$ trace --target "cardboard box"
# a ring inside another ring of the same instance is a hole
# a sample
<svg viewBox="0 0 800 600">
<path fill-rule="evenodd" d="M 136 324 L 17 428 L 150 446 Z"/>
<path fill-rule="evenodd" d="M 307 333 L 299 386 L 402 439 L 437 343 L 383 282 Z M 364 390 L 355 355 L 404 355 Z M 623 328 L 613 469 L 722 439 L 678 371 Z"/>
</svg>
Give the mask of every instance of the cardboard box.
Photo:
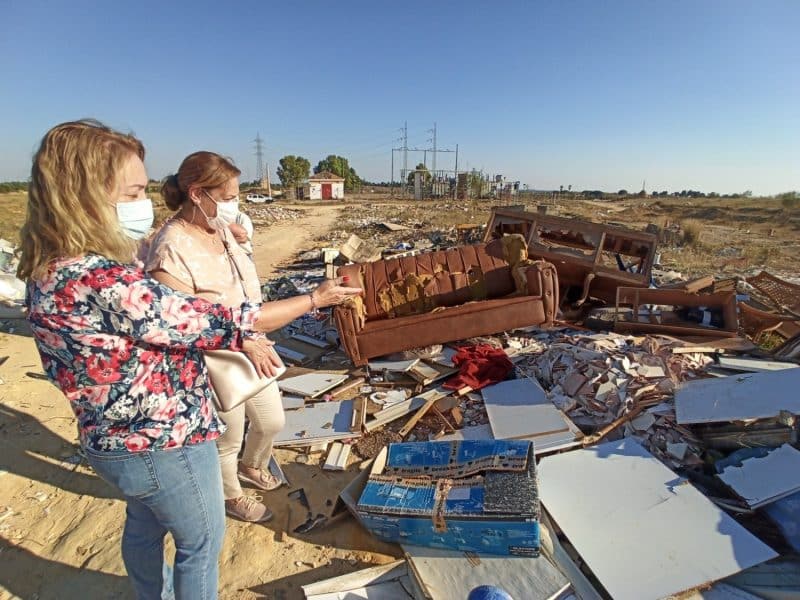
<svg viewBox="0 0 800 600">
<path fill-rule="evenodd" d="M 358 519 L 373 535 L 385 541 L 502 555 L 539 556 L 539 505 L 533 442 L 517 440 L 466 440 L 449 442 L 425 442 L 390 444 L 376 458 L 357 506 Z"/>
</svg>

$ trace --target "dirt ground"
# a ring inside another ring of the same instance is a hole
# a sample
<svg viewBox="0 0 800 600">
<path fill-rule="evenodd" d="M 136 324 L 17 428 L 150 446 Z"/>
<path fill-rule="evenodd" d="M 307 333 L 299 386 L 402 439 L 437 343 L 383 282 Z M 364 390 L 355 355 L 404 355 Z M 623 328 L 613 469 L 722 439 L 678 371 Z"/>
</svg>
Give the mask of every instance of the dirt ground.
<svg viewBox="0 0 800 600">
<path fill-rule="evenodd" d="M 133 598 L 121 559 L 120 540 L 124 518 L 124 502 L 85 465 L 78 463 L 75 420 L 63 396 L 42 377 L 38 354 L 21 321 L 14 334 L 0 334 L 0 356 L 10 357 L 0 368 L 0 581 L 0 598 L 46 599 Z M 289 490 L 304 487 L 313 513 L 330 513 L 329 501 L 335 501 L 339 491 L 359 472 L 356 466 L 343 473 L 323 471 L 316 465 L 297 464 L 295 452 L 279 450 L 276 454 L 292 487 L 263 494 L 275 517 L 263 526 L 229 520 L 221 560 L 220 597 L 234 599 L 262 598 L 288 600 L 304 598 L 299 585 L 393 560 L 399 548 L 377 542 L 347 517 L 322 530 L 303 535 L 289 535 L 280 540 L 288 525 L 292 529 L 306 520 L 306 510 L 286 495 Z M 312 207 L 294 222 L 281 222 L 256 232 L 254 243 L 260 275 L 269 276 L 274 265 L 289 260 L 335 222 L 341 207 Z"/>
</svg>

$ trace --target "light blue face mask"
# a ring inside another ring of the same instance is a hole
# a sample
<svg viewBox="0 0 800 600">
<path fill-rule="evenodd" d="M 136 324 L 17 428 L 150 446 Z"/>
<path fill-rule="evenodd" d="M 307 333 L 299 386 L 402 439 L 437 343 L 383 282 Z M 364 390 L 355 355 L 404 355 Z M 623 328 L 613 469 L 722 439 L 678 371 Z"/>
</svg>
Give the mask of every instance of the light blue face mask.
<svg viewBox="0 0 800 600">
<path fill-rule="evenodd" d="M 116 209 L 118 219 L 123 230 L 127 236 L 135 240 L 139 240 L 145 237 L 151 228 L 154 220 L 154 213 L 151 199 L 146 198 L 129 202 L 117 202 Z"/>
</svg>

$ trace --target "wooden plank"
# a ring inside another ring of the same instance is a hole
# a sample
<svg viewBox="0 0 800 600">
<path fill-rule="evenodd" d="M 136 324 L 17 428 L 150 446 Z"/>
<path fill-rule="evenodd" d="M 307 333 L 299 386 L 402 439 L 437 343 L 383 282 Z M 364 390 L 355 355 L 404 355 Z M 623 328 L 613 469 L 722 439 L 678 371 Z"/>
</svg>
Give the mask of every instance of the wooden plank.
<svg viewBox="0 0 800 600">
<path fill-rule="evenodd" d="M 341 471 L 346 470 L 348 459 L 352 448 L 350 444 L 344 444 L 340 442 L 333 442 L 327 456 L 326 461 L 323 466 L 323 470 L 332 470 Z"/>
<path fill-rule="evenodd" d="M 274 347 L 275 350 L 281 357 L 293 362 L 301 364 L 308 360 L 308 357 L 304 354 L 276 344 Z"/>
<path fill-rule="evenodd" d="M 421 361 L 418 357 L 413 359 L 401 360 L 372 360 L 367 363 L 370 370 L 379 372 L 384 371 L 401 372 L 405 372 L 414 367 Z"/>
<path fill-rule="evenodd" d="M 773 371 L 797 368 L 800 366 L 794 363 L 747 358 L 731 357 L 721 356 L 718 361 L 720 367 L 725 369 L 743 372 L 752 372 Z"/>
<path fill-rule="evenodd" d="M 353 399 L 353 418 L 351 424 L 350 430 L 354 432 L 361 432 L 363 429 L 366 422 L 367 412 L 367 400 L 364 396 Z"/>
<path fill-rule="evenodd" d="M 680 384 L 676 390 L 675 397 L 676 419 L 679 424 L 712 423 L 776 417 L 782 411 L 800 414 L 800 369 L 783 370 L 693 381 Z"/>
<path fill-rule="evenodd" d="M 365 377 L 359 377 L 355 379 L 344 383 L 330 392 L 330 395 L 333 400 L 337 400 L 341 399 L 345 396 L 349 396 L 351 393 L 355 393 L 361 385 L 365 383 Z"/>
<path fill-rule="evenodd" d="M 662 598 L 715 581 L 777 556 L 775 552 L 746 530 L 693 487 L 670 470 L 632 439 L 628 438 L 594 447 L 542 458 L 539 464 L 540 495 L 544 506 L 611 597 L 617 600 L 645 600 Z"/>
<path fill-rule="evenodd" d="M 301 586 L 305 596 L 335 592 L 345 592 L 352 589 L 362 587 L 396 579 L 407 574 L 406 560 L 398 560 L 393 562 L 334 577 Z"/>
<path fill-rule="evenodd" d="M 300 334 L 296 333 L 291 335 L 290 338 L 322 349 L 330 347 L 330 343 L 326 340 L 320 340 L 304 334 Z"/>
<path fill-rule="evenodd" d="M 433 398 L 438 402 L 445 399 L 451 392 L 443 388 L 437 387 L 405 401 L 394 404 L 373 415 L 373 418 L 367 421 L 364 427 L 366 432 L 370 432 L 391 422 L 398 419 L 423 406 L 428 399 Z M 449 410 L 439 404 L 440 410 Z"/>
<path fill-rule="evenodd" d="M 430 398 L 425 403 L 409 420 L 400 431 L 399 434 L 403 439 L 408 435 L 413 428 L 419 421 L 433 406 L 438 398 Z"/>
</svg>

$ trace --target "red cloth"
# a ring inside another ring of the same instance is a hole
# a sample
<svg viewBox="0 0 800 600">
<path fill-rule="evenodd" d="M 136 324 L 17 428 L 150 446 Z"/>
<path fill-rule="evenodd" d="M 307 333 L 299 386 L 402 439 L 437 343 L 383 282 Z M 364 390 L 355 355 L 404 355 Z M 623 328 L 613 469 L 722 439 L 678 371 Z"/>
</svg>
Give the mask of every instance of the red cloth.
<svg viewBox="0 0 800 600">
<path fill-rule="evenodd" d="M 487 344 L 481 344 L 473 346 L 466 346 L 460 347 L 452 359 L 453 364 L 460 367 L 460 373 L 443 384 L 443 388 L 458 390 L 468 386 L 474 390 L 480 389 L 489 385 L 505 380 L 512 370 L 513 365 L 504 351 Z"/>
</svg>

